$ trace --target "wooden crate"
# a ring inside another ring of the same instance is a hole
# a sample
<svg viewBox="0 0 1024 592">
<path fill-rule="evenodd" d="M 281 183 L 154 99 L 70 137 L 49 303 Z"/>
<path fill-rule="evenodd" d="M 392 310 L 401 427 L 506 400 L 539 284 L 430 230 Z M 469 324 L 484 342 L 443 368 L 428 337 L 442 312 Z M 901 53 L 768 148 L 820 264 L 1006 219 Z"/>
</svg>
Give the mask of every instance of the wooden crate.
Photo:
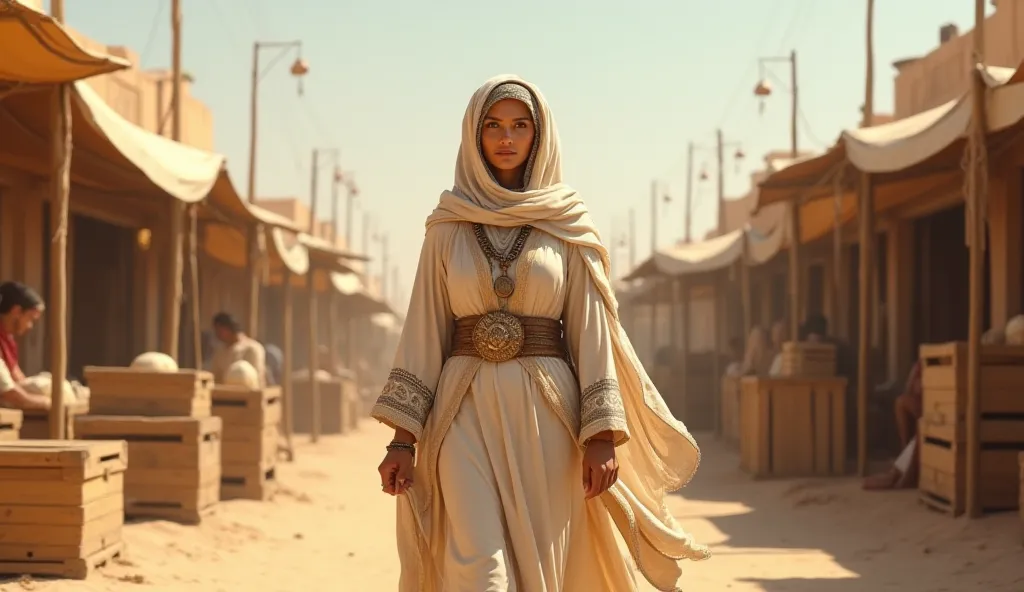
<svg viewBox="0 0 1024 592">
<path fill-rule="evenodd" d="M 1024 525 L 1024 452 L 1022 452 L 1018 455 L 1019 475 L 1019 485 L 1020 489 L 1019 500 L 1019 513 L 1022 525 Z"/>
<path fill-rule="evenodd" d="M 21 432 L 21 440 L 42 440 L 50 438 L 49 425 L 49 410 L 26 410 L 24 414 L 24 419 Z M 74 439 L 74 421 L 77 416 L 87 414 L 89 410 L 89 399 L 72 402 L 64 406 L 67 439 Z"/>
<path fill-rule="evenodd" d="M 218 417 L 195 418 L 100 416 L 78 416 L 76 428 L 79 437 L 86 440 L 118 438 L 126 441 L 132 461 L 125 475 L 125 515 L 131 518 L 154 518 L 172 520 L 187 524 L 197 523 L 218 502 L 221 474 L 221 444 L 222 420 Z"/>
<path fill-rule="evenodd" d="M 273 387 L 260 390 L 251 390 L 223 385 L 216 385 L 213 392 L 213 413 L 221 418 L 224 424 L 222 448 L 221 499 L 245 499 L 264 500 L 269 498 L 275 486 L 274 478 L 282 410 L 281 388 Z"/>
<path fill-rule="evenodd" d="M 782 345 L 781 375 L 787 377 L 834 377 L 836 373 L 836 347 L 832 344 L 804 342 L 787 342 Z"/>
<path fill-rule="evenodd" d="M 270 387 L 263 389 L 253 390 L 227 385 L 214 385 L 212 392 L 212 414 L 222 418 L 225 441 L 231 438 L 232 432 L 239 429 L 261 428 L 280 424 L 282 409 L 281 387 Z"/>
<path fill-rule="evenodd" d="M 221 480 L 221 499 L 225 500 L 236 499 L 243 499 L 260 501 L 269 499 L 277 489 L 276 468 L 257 465 L 242 464 L 244 465 L 224 465 L 223 469 L 224 473 Z"/>
<path fill-rule="evenodd" d="M 723 440 L 732 444 L 738 442 L 740 431 L 740 422 L 739 413 L 740 399 L 741 377 L 737 376 L 723 376 L 721 383 L 721 418 L 722 424 L 721 428 Z"/>
<path fill-rule="evenodd" d="M 23 426 L 23 411 L 19 410 L 0 408 L 0 442 L 7 441 L 14 441 L 20 439 L 20 432 Z"/>
<path fill-rule="evenodd" d="M 320 434 L 325 435 L 344 434 L 351 428 L 353 420 L 348 417 L 351 412 L 351 407 L 348 402 L 348 397 L 354 396 L 352 387 L 348 386 L 349 380 L 334 378 L 319 381 L 319 394 L 321 401 L 321 421 Z M 311 419 L 312 399 L 310 391 L 310 383 L 308 379 L 293 381 L 293 404 L 294 414 L 293 427 L 295 433 L 306 434 L 310 433 L 312 424 Z"/>
<path fill-rule="evenodd" d="M 966 451 L 967 343 L 955 342 L 944 344 L 927 344 L 920 347 L 922 365 L 923 409 L 919 427 L 921 442 L 919 493 L 921 501 L 932 508 L 957 516 L 965 512 Z M 1020 503 L 1017 455 L 1024 447 L 1024 346 L 985 345 L 981 351 L 980 432 L 980 471 L 979 492 L 982 509 L 987 512 L 1016 510 Z"/>
<path fill-rule="evenodd" d="M 838 476 L 846 473 L 846 437 L 845 378 L 769 378 L 747 377 L 741 380 L 740 405 L 740 445 L 741 467 L 756 477 L 785 477 Z"/>
<path fill-rule="evenodd" d="M 211 372 L 188 369 L 171 372 L 149 372 L 120 367 L 104 367 L 88 366 L 83 370 L 91 391 L 90 414 L 102 415 L 205 418 L 211 416 L 211 394 L 213 379 Z"/>
<path fill-rule="evenodd" d="M 122 441 L 68 441 L 32 440 L 0 444 L 0 549 L 0 574 L 49 576 L 84 579 L 97 567 L 119 555 L 124 547 L 121 536 L 124 519 L 124 475 L 128 459 L 127 444 Z"/>
</svg>

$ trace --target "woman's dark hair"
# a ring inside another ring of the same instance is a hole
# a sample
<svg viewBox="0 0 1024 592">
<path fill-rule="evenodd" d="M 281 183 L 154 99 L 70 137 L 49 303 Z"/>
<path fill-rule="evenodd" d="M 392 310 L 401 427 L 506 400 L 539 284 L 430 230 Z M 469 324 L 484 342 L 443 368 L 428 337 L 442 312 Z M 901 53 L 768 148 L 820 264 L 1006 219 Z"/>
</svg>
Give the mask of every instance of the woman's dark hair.
<svg viewBox="0 0 1024 592">
<path fill-rule="evenodd" d="M 19 307 L 23 310 L 29 310 L 43 307 L 44 303 L 40 295 L 31 288 L 19 282 L 9 281 L 0 284 L 0 314 L 6 314 L 11 312 L 15 307 Z"/>
<path fill-rule="evenodd" d="M 223 312 L 219 312 L 213 318 L 213 326 L 226 328 L 235 333 L 241 332 L 242 328 L 239 322 L 234 319 L 229 313 Z"/>
</svg>

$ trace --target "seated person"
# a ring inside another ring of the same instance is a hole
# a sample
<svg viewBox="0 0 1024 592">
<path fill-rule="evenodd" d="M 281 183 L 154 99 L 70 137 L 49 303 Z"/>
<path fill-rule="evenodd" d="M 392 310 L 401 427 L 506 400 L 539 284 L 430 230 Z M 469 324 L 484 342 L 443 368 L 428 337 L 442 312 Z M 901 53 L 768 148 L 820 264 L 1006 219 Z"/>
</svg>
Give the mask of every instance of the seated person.
<svg viewBox="0 0 1024 592">
<path fill-rule="evenodd" d="M 282 350 L 276 345 L 269 343 L 265 345 L 265 358 L 267 386 L 280 386 L 283 379 L 283 372 L 284 358 Z"/>
<path fill-rule="evenodd" d="M 47 396 L 28 392 L 18 384 L 26 378 L 19 364 L 19 348 L 16 340 L 29 332 L 42 314 L 45 308 L 42 298 L 32 289 L 18 282 L 4 282 L 0 287 L 0 406 L 24 410 L 51 408 L 51 400 Z"/>
<path fill-rule="evenodd" d="M 856 355 L 842 340 L 829 335 L 828 330 L 828 322 L 824 315 L 815 313 L 808 316 L 801 329 L 801 340 L 816 343 L 830 344 L 836 347 L 836 375 L 847 379 L 852 386 L 856 380 Z"/>
<path fill-rule="evenodd" d="M 729 340 L 730 363 L 726 366 L 725 375 L 729 377 L 737 377 L 742 375 L 743 362 L 744 354 L 742 340 L 738 337 L 734 337 Z"/>
<path fill-rule="evenodd" d="M 264 388 L 267 384 L 266 369 L 266 354 L 263 345 L 243 332 L 240 323 L 224 311 L 215 315 L 213 322 L 213 331 L 219 345 L 214 352 L 211 363 L 211 370 L 217 383 L 223 382 L 226 372 L 235 361 L 244 360 L 250 363 L 256 371 L 260 387 Z"/>
<path fill-rule="evenodd" d="M 864 488 L 870 490 L 878 490 L 898 488 L 910 488 L 916 486 L 918 467 L 918 456 L 916 436 L 917 423 L 923 412 L 923 404 L 921 375 L 922 367 L 919 359 L 912 368 L 903 394 L 896 398 L 894 407 L 897 428 L 902 448 L 902 452 L 892 468 L 887 472 L 869 477 L 864 481 Z"/>
</svg>

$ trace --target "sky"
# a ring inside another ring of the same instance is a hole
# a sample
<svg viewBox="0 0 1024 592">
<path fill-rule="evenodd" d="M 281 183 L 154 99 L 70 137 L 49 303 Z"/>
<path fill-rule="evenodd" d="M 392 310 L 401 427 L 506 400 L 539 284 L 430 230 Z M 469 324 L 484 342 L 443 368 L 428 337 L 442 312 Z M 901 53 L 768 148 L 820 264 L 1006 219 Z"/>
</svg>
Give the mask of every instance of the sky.
<svg viewBox="0 0 1024 592">
<path fill-rule="evenodd" d="M 302 41 L 302 56 L 310 66 L 302 97 L 287 69 L 293 56 L 287 54 L 260 82 L 258 195 L 308 199 L 312 148 L 340 148 L 343 168 L 354 176 L 360 189 L 355 248 L 361 249 L 364 211 L 372 218 L 368 236 L 387 234 L 391 265 L 399 268 L 396 305 L 406 305 L 426 220 L 441 192 L 452 185 L 462 117 L 472 92 L 494 74 L 515 73 L 538 85 L 549 102 L 562 139 L 564 179 L 582 193 L 606 241 L 615 242 L 629 231 L 629 211 L 634 210 L 638 263 L 650 254 L 652 231 L 650 197 L 652 180 L 673 198 L 656 213 L 657 244 L 664 247 L 683 237 L 687 143 L 698 143 L 696 168 L 715 178 L 713 143 L 720 128 L 728 144 L 741 146 L 747 158 L 737 163 L 726 150 L 725 194 L 739 197 L 749 189 L 749 172 L 762 167 L 765 152 L 789 149 L 789 68 L 784 62 L 767 65 L 776 91 L 761 111 L 752 91 L 759 78 L 758 59 L 798 53 L 799 149 L 823 150 L 845 129 L 857 125 L 864 93 L 866 0 L 631 0 L 520 0 L 516 2 L 483 2 L 479 0 L 387 1 L 292 0 L 183 0 L 183 69 L 194 76 L 193 94 L 214 112 L 215 150 L 226 155 L 236 185 L 244 188 L 248 161 L 250 83 L 253 41 Z M 949 22 L 972 28 L 973 0 L 878 0 L 875 29 L 876 113 L 892 111 L 894 60 L 927 53 L 937 45 L 939 26 Z M 144 68 L 170 68 L 170 0 L 67 0 L 67 23 L 94 40 L 135 49 Z M 695 182 L 694 233 L 701 237 L 716 221 L 715 186 Z M 370 241 L 374 273 L 379 273 L 382 242 Z M 627 251 L 617 248 L 614 261 L 620 272 L 628 265 Z M 326 204 L 329 178 L 325 172 L 319 204 Z M 274 58 L 274 50 L 263 51 L 264 65 Z"/>
</svg>

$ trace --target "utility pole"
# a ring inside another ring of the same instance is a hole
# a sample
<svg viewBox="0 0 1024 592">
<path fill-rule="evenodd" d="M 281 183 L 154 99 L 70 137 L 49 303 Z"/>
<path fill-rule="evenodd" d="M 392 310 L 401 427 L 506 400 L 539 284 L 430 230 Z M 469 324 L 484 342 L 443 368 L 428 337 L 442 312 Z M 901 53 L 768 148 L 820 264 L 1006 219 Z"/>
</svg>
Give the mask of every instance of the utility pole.
<svg viewBox="0 0 1024 592">
<path fill-rule="evenodd" d="M 688 146 L 687 182 L 686 193 L 684 208 L 684 240 L 687 245 L 692 242 L 692 218 L 693 196 L 693 175 L 695 152 L 695 144 L 691 141 Z"/>
<path fill-rule="evenodd" d="M 354 250 L 354 233 L 353 229 L 354 221 L 354 211 L 355 199 L 358 195 L 358 188 L 350 179 L 346 183 L 347 196 L 346 207 L 346 235 L 345 237 L 348 250 Z"/>
<path fill-rule="evenodd" d="M 381 242 L 381 294 L 385 301 L 387 300 L 388 278 L 388 234 L 382 232 L 380 240 Z"/>
<path fill-rule="evenodd" d="M 331 240 L 332 246 L 337 247 L 338 231 L 338 223 L 339 187 L 342 181 L 342 174 L 339 167 L 335 166 L 332 179 L 331 194 Z"/>
<path fill-rule="evenodd" d="M 658 221 L 657 218 L 657 181 L 651 181 L 650 195 L 651 203 L 650 207 L 651 219 L 651 251 L 652 255 L 656 252 L 657 248 Z"/>
<path fill-rule="evenodd" d="M 310 236 L 316 236 L 316 215 L 318 187 L 319 165 L 320 152 L 319 149 L 314 148 L 312 152 L 311 167 L 310 192 L 310 204 L 308 230 Z"/>
<path fill-rule="evenodd" d="M 717 144 L 716 148 L 717 168 L 717 203 L 718 201 L 717 223 L 718 233 L 720 236 L 725 233 L 726 224 L 725 213 L 724 169 L 724 142 L 722 130 L 720 128 L 717 132 Z"/>
<path fill-rule="evenodd" d="M 169 206 L 169 238 L 164 280 L 165 294 L 162 329 L 161 334 L 164 353 L 178 361 L 182 293 L 184 225 L 184 208 L 182 203 L 172 197 Z M 180 107 L 181 95 L 181 0 L 172 0 L 171 18 L 172 36 L 172 139 L 178 142 L 181 138 L 181 111 Z"/>
<path fill-rule="evenodd" d="M 635 209 L 630 208 L 629 213 L 629 261 L 630 271 L 634 270 L 636 265 L 636 230 Z"/>
</svg>

